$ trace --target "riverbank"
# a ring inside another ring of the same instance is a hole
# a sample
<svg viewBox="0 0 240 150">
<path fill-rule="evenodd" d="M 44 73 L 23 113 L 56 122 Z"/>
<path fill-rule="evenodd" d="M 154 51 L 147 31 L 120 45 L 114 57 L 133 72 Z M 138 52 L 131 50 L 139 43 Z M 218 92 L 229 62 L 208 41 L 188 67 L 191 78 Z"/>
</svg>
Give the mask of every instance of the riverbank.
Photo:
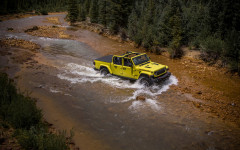
<svg viewBox="0 0 240 150">
<path fill-rule="evenodd" d="M 47 149 L 70 149 L 70 144 L 72 149 L 74 149 L 74 143 L 72 142 L 73 132 L 71 132 L 68 137 L 65 131 L 58 131 L 54 128 L 42 118 L 42 114 L 41 110 L 37 108 L 36 104 L 36 100 L 20 93 L 17 90 L 12 79 L 9 79 L 7 75 L 3 73 L 0 73 L 0 81 L 1 83 L 0 88 L 2 92 L 0 96 L 1 100 L 0 107 L 0 130 L 1 128 L 0 137 L 0 149 L 42 149 L 40 148 Z"/>
</svg>

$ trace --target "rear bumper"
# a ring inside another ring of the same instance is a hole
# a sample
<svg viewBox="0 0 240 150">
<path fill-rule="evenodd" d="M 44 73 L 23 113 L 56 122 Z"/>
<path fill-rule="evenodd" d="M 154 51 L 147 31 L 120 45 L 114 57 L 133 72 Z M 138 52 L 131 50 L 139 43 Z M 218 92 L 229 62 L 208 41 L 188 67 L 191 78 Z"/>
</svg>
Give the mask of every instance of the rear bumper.
<svg viewBox="0 0 240 150">
<path fill-rule="evenodd" d="M 156 78 L 152 78 L 153 82 L 158 83 L 156 82 L 161 82 L 167 79 L 171 76 L 171 72 L 169 72 L 165 73 L 165 74 L 161 76 Z"/>
</svg>

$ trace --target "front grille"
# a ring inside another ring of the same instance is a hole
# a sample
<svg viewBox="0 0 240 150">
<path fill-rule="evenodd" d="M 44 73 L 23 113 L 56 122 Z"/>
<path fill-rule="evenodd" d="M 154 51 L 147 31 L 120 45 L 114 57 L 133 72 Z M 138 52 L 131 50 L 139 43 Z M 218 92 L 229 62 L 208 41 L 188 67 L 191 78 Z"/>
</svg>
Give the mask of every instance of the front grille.
<svg viewBox="0 0 240 150">
<path fill-rule="evenodd" d="M 166 68 L 164 66 L 164 68 L 159 70 L 154 73 L 157 77 L 158 76 L 166 72 Z"/>
</svg>

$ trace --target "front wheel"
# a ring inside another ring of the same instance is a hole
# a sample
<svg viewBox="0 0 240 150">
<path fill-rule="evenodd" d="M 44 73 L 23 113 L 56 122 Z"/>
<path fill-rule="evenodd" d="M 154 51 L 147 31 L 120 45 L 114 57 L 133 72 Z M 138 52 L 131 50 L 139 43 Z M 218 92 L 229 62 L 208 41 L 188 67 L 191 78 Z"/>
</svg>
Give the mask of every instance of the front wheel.
<svg viewBox="0 0 240 150">
<path fill-rule="evenodd" d="M 109 73 L 109 72 L 107 68 L 102 68 L 100 71 L 101 74 L 105 76 Z"/>
<path fill-rule="evenodd" d="M 153 86 L 153 83 L 151 79 L 146 77 L 142 77 L 140 80 L 140 84 L 142 84 L 147 87 L 151 86 L 152 84 Z"/>
</svg>

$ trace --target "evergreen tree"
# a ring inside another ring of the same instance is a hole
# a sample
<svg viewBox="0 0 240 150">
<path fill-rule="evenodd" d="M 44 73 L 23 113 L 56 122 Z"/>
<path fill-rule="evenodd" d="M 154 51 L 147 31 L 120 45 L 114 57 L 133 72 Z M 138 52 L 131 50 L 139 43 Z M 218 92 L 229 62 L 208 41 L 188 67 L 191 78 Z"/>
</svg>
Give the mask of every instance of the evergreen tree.
<svg viewBox="0 0 240 150">
<path fill-rule="evenodd" d="M 136 36 L 138 32 L 138 17 L 136 13 L 135 9 L 134 9 L 129 17 L 128 24 L 128 33 L 132 40 L 136 41 L 137 36 L 136 38 Z"/>
<path fill-rule="evenodd" d="M 77 7 L 79 7 L 79 13 L 78 20 L 81 21 L 85 21 L 86 20 L 86 16 L 83 6 L 81 4 Z"/>
<path fill-rule="evenodd" d="M 180 47 L 181 47 L 182 33 L 182 29 L 181 24 L 180 13 L 178 9 L 176 13 L 176 14 L 172 16 L 169 20 L 169 24 L 172 28 L 172 33 L 171 31 L 172 39 L 172 40 L 170 44 L 170 48 L 171 48 L 170 52 L 171 58 L 181 57 L 183 54 L 183 52 Z"/>
<path fill-rule="evenodd" d="M 73 24 L 77 21 L 79 12 L 78 13 L 78 9 L 77 0 L 69 0 L 68 16 L 70 23 Z"/>
<path fill-rule="evenodd" d="M 98 12 L 97 3 L 98 5 L 97 0 L 92 0 L 91 3 L 89 12 L 89 16 L 91 20 L 92 23 L 97 23 L 98 21 Z"/>
<path fill-rule="evenodd" d="M 90 4 L 91 0 L 85 0 L 83 6 L 84 4 L 84 11 L 87 16 L 89 15 Z"/>
<path fill-rule="evenodd" d="M 99 4 L 98 17 L 98 22 L 103 25 L 106 26 L 107 24 L 107 1 L 105 0 L 99 0 L 98 6 Z"/>
</svg>

